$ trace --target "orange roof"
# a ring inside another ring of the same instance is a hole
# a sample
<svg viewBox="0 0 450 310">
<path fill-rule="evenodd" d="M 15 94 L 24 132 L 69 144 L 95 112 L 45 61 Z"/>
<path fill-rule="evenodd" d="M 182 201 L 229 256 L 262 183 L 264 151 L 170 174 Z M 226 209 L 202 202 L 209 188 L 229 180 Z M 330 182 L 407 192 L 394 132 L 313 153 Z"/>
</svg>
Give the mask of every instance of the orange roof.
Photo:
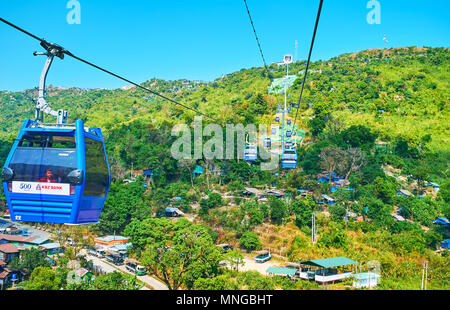
<svg viewBox="0 0 450 310">
<path fill-rule="evenodd" d="M 0 279 L 2 279 L 6 278 L 9 274 L 11 272 L 7 271 L 4 271 L 0 273 Z"/>
<path fill-rule="evenodd" d="M 37 238 L 22 236 L 18 235 L 14 235 L 0 234 L 0 240 L 6 240 L 12 242 L 22 242 L 29 243 L 36 239 Z"/>
<path fill-rule="evenodd" d="M 11 244 L 1 244 L 0 247 L 0 252 L 7 253 L 18 253 L 19 251 L 17 247 L 15 245 Z"/>
</svg>

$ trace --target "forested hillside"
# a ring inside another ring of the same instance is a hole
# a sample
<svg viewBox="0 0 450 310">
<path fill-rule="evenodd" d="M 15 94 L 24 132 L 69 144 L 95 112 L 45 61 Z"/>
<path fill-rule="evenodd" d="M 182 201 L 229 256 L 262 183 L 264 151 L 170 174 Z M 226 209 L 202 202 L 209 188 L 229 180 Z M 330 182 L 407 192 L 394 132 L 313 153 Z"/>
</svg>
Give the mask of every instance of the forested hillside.
<svg viewBox="0 0 450 310">
<path fill-rule="evenodd" d="M 89 127 L 102 127 L 112 172 L 113 183 L 98 225 L 90 226 L 89 230 L 98 233 L 123 233 L 130 237 L 134 247 L 131 255 L 139 259 L 157 275 L 162 276 L 154 249 L 174 246 L 175 250 L 207 253 L 204 267 L 192 262 L 193 268 L 175 280 L 173 272 L 165 275 L 175 287 L 207 289 L 242 288 L 259 289 L 255 282 L 266 288 L 312 288 L 306 281 L 296 283 L 247 273 L 242 274 L 215 268 L 220 258 L 214 251 L 206 250 L 210 244 L 227 242 L 248 251 L 269 247 L 291 262 L 333 256 L 346 256 L 364 263 L 373 260 L 380 261 L 383 280 L 381 289 L 417 289 L 420 285 L 421 263 L 426 258 L 430 263 L 430 288 L 446 289 L 450 288 L 448 251 L 436 252 L 439 243 L 450 236 L 448 229 L 432 223 L 438 216 L 450 217 L 450 112 L 449 108 L 450 50 L 446 48 L 401 47 L 388 49 L 371 49 L 312 63 L 299 111 L 298 125 L 307 131 L 305 139 L 297 148 L 299 159 L 298 170 L 261 171 L 260 166 L 237 160 L 174 160 L 170 154 L 170 147 L 175 139 L 170 133 L 174 125 L 183 122 L 191 124 L 195 114 L 134 87 L 113 90 L 85 89 L 48 87 L 47 100 L 55 108 L 68 109 L 70 121 L 83 118 Z M 279 103 L 283 103 L 284 95 L 268 95 L 271 79 L 283 77 L 285 67 L 271 64 L 269 78 L 264 67 L 246 69 L 226 75 L 211 82 L 150 80 L 142 84 L 201 111 L 221 123 L 272 124 Z M 3 162 L 24 118 L 34 118 L 32 98 L 37 98 L 37 89 L 20 92 L 0 91 L 0 155 Z M 269 186 L 283 192 L 289 199 L 269 198 L 265 201 L 241 195 L 246 186 L 264 189 Z M 290 66 L 290 73 L 299 75 L 289 93 L 289 102 L 297 103 L 306 61 L 299 61 Z M 190 221 L 181 220 L 175 223 L 160 218 L 167 206 L 172 205 L 174 197 L 180 197 L 178 205 Z M 315 211 L 319 228 L 318 243 L 311 244 L 311 216 Z M 335 189 L 329 177 L 334 174 L 343 178 L 345 186 Z M 152 169 L 154 176 L 145 179 L 137 172 L 132 170 Z M 330 196 L 337 202 L 333 205 L 319 203 L 323 194 Z M 192 172 L 197 164 L 205 167 L 202 176 L 193 177 Z M 192 246 L 184 243 L 181 234 L 200 241 Z M 167 268 L 179 271 L 178 261 L 171 261 Z M 430 182 L 440 185 L 439 192 L 433 189 Z M 396 221 L 393 215 L 403 216 L 404 221 Z M 213 173 L 212 165 L 224 173 Z M 404 189 L 412 195 L 398 194 Z M 295 109 L 291 109 L 290 116 L 295 117 Z M 347 209 L 353 213 L 353 217 L 347 216 Z M 123 183 L 125 178 L 135 182 Z M 213 122 L 205 118 L 204 123 Z"/>
</svg>

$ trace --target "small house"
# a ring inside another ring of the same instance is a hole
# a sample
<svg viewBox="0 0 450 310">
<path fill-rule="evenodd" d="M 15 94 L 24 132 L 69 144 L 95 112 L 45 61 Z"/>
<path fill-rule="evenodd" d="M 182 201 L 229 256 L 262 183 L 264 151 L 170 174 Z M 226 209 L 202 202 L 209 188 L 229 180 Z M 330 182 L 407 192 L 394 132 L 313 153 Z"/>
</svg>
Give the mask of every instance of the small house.
<svg viewBox="0 0 450 310">
<path fill-rule="evenodd" d="M 313 280 L 319 283 L 323 284 L 342 280 L 349 277 L 353 276 L 352 265 L 357 265 L 357 262 L 348 258 L 344 257 L 334 257 L 332 258 L 327 258 L 304 261 L 300 263 L 300 267 L 297 274 L 300 278 L 308 280 Z"/>
<path fill-rule="evenodd" d="M 401 190 L 397 191 L 397 194 L 403 196 L 412 196 L 412 195 L 409 191 L 404 189 L 399 189 Z"/>
<path fill-rule="evenodd" d="M 283 192 L 280 191 L 270 190 L 267 193 L 267 195 L 274 196 L 278 198 L 284 197 L 283 196 Z"/>
<path fill-rule="evenodd" d="M 144 177 L 151 177 L 153 175 L 152 170 L 153 169 L 147 169 L 143 170 L 143 173 L 142 173 Z"/>
<path fill-rule="evenodd" d="M 442 217 L 435 219 L 433 222 L 434 224 L 446 226 L 450 226 L 450 222 L 447 218 L 443 217 Z"/>
<path fill-rule="evenodd" d="M 440 244 L 441 248 L 446 249 L 450 249 L 450 239 L 447 239 L 443 240 Z"/>
<path fill-rule="evenodd" d="M 165 213 L 166 217 L 181 217 L 185 214 L 177 208 L 169 207 L 168 206 L 165 210 Z"/>
<path fill-rule="evenodd" d="M 395 221 L 405 221 L 405 218 L 399 214 L 398 213 L 395 213 L 391 215 L 393 216 Z"/>
<path fill-rule="evenodd" d="M 324 198 L 325 203 L 331 205 L 335 204 L 335 200 L 331 197 L 327 195 L 326 196 L 325 194 L 321 196 Z"/>
<path fill-rule="evenodd" d="M 129 238 L 121 236 L 109 235 L 108 236 L 100 237 L 94 239 L 94 243 L 97 245 L 112 246 L 116 244 L 124 244 L 128 243 Z"/>
<path fill-rule="evenodd" d="M 259 190 L 255 188 L 252 188 L 246 187 L 244 191 L 241 193 L 246 196 L 251 196 L 256 195 L 254 196 L 260 197 L 263 193 Z"/>
<path fill-rule="evenodd" d="M 203 171 L 203 167 L 199 165 L 197 165 L 194 170 L 193 173 L 194 176 L 198 176 L 202 175 Z"/>
<path fill-rule="evenodd" d="M 431 186 L 435 191 L 439 191 L 440 187 L 438 184 L 432 182 L 428 182 L 428 186 Z"/>
<path fill-rule="evenodd" d="M 39 246 L 42 248 L 42 249 L 45 255 L 49 255 L 58 254 L 62 252 L 61 246 L 60 243 L 56 242 L 52 242 L 54 243 L 45 243 Z"/>
<path fill-rule="evenodd" d="M 0 261 L 2 261 L 6 263 L 8 263 L 13 259 L 17 257 L 19 257 L 19 248 L 12 244 L 7 243 L 5 244 L 0 244 Z"/>
</svg>

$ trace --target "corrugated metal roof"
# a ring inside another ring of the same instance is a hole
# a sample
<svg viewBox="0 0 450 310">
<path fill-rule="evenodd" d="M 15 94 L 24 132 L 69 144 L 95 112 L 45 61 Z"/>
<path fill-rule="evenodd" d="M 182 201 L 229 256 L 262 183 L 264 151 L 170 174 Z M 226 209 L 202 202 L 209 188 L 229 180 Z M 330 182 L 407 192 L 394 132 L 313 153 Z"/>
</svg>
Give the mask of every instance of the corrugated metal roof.
<svg viewBox="0 0 450 310">
<path fill-rule="evenodd" d="M 109 242 L 107 241 L 112 241 L 127 240 L 128 238 L 121 236 L 107 235 L 109 236 L 100 237 L 96 238 L 98 240 L 105 241 Z"/>
<path fill-rule="evenodd" d="M 56 242 L 52 242 L 54 243 L 47 243 L 40 245 L 42 247 L 46 249 L 56 249 L 61 247 L 60 243 Z"/>
<path fill-rule="evenodd" d="M 4 253 L 15 253 L 19 252 L 18 248 L 15 245 L 11 244 L 1 244 L 0 247 L 0 251 Z"/>
<path fill-rule="evenodd" d="M 296 274 L 297 269 L 292 268 L 280 267 L 270 267 L 265 271 L 270 274 L 284 275 L 288 275 L 292 276 Z"/>
<path fill-rule="evenodd" d="M 356 264 L 357 262 L 351 259 L 344 257 L 335 257 L 333 258 L 328 258 L 320 259 L 305 261 L 301 262 L 301 264 L 325 268 L 328 268 L 342 266 Z"/>
<path fill-rule="evenodd" d="M 371 279 L 380 278 L 381 276 L 381 275 L 371 272 L 364 272 L 362 273 L 354 274 L 353 277 L 359 280 L 365 280 L 370 278 Z"/>
</svg>

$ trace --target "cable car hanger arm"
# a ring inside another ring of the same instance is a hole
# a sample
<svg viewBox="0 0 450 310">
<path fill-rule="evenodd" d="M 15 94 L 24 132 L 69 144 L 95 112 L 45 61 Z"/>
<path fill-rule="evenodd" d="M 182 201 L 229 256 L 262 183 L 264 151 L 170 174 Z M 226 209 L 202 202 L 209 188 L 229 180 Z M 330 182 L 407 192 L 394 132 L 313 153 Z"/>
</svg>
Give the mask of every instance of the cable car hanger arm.
<svg viewBox="0 0 450 310">
<path fill-rule="evenodd" d="M 62 59 L 64 58 L 64 49 L 56 44 L 49 43 L 45 41 L 41 41 L 41 46 L 48 51 L 46 53 L 42 53 L 34 52 L 33 56 L 42 55 L 48 56 L 41 74 L 39 86 L 39 94 L 38 99 L 36 103 L 36 121 L 40 121 L 43 122 L 43 113 L 57 117 L 57 124 L 59 125 L 63 124 L 67 122 L 67 112 L 61 109 L 57 111 L 54 111 L 45 100 L 45 87 L 47 75 L 52 63 L 55 56 L 56 56 Z"/>
</svg>

